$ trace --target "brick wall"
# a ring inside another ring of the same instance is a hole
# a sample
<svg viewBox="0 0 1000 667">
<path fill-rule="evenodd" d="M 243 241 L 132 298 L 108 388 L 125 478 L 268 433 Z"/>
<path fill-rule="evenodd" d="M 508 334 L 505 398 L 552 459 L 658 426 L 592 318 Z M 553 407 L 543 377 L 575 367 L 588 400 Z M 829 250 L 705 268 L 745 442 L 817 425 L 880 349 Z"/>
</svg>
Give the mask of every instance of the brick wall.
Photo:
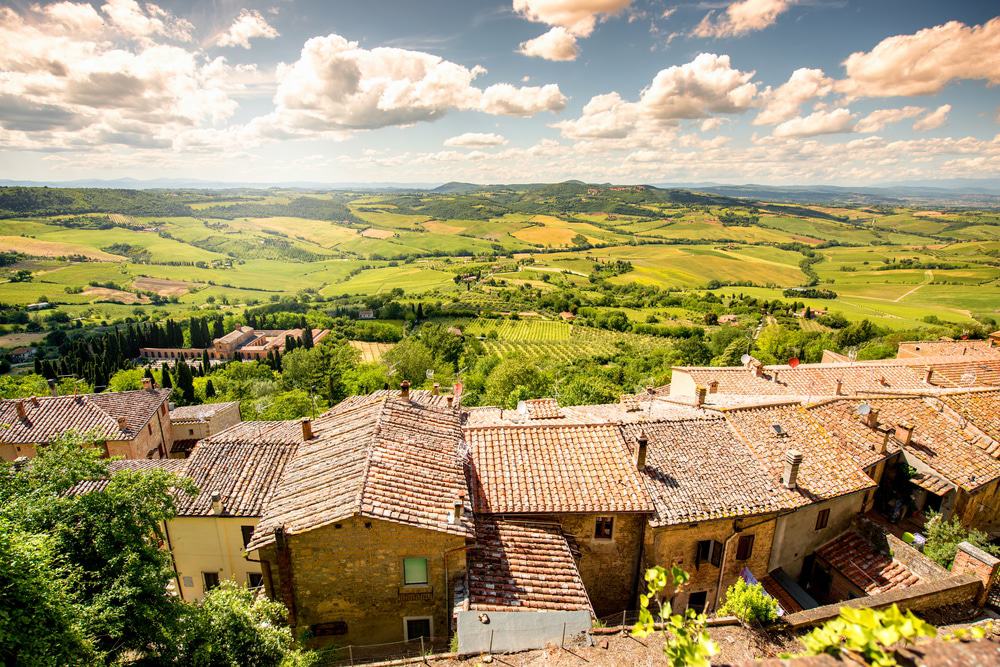
<svg viewBox="0 0 1000 667">
<path fill-rule="evenodd" d="M 291 574 L 297 628 L 305 629 L 318 624 L 346 623 L 346 633 L 314 638 L 313 645 L 361 645 L 404 640 L 404 617 L 431 617 L 434 638 L 447 638 L 451 607 L 450 591 L 454 581 L 465 569 L 465 551 L 454 552 L 448 556 L 449 586 L 445 586 L 445 550 L 466 545 L 464 538 L 440 532 L 355 516 L 308 532 L 287 536 L 291 557 Z M 268 563 L 264 571 L 270 573 L 269 595 L 283 602 L 279 555 L 274 545 L 260 550 L 260 558 Z M 425 586 L 403 586 L 403 559 L 409 557 L 427 558 L 429 583 Z"/>
<path fill-rule="evenodd" d="M 977 599 L 977 603 L 981 606 L 986 602 L 986 598 L 993 586 L 1000 582 L 1000 559 L 993 556 L 967 542 L 961 542 L 959 546 L 952 567 L 952 572 L 956 574 L 966 573 L 974 576 L 983 584 L 983 589 Z"/>
<path fill-rule="evenodd" d="M 721 591 L 718 595 L 720 605 L 724 600 L 725 590 L 736 581 L 743 567 L 747 567 L 758 579 L 766 575 L 775 527 L 774 516 L 743 519 L 740 535 L 754 535 L 754 543 L 751 557 L 745 561 L 736 560 L 739 537 L 731 539 L 734 533 L 734 523 L 732 519 L 727 519 L 648 529 L 647 533 L 644 568 L 659 565 L 666 567 L 676 564 L 686 570 L 691 576 L 687 591 L 675 598 L 675 603 L 681 607 L 685 607 L 689 592 L 707 591 L 708 610 L 713 610 L 719 587 L 720 566 L 723 571 Z M 728 540 L 729 544 L 725 551 L 725 560 L 717 567 L 708 562 L 695 566 L 697 543 L 702 540 L 715 540 L 724 546 Z"/>
</svg>

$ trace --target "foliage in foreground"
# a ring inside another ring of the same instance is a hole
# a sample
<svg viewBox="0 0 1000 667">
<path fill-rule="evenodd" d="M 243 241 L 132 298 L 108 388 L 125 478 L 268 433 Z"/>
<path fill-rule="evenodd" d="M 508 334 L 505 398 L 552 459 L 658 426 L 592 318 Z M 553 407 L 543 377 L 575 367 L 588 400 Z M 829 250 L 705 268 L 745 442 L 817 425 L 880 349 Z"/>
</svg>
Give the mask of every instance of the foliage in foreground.
<svg viewBox="0 0 1000 667">
<path fill-rule="evenodd" d="M 718 610 L 718 614 L 735 616 L 744 624 L 762 625 L 775 621 L 778 615 L 778 601 L 768 594 L 760 583 L 751 585 L 741 578 L 727 589 L 725 604 Z"/>
<path fill-rule="evenodd" d="M 963 527 L 955 517 L 945 522 L 939 513 L 930 513 L 925 528 L 927 539 L 924 549 L 924 554 L 945 568 L 950 568 L 958 549 L 958 544 L 965 541 L 993 555 L 1000 556 L 1000 548 L 990 543 L 988 535 L 980 531 Z"/>
<path fill-rule="evenodd" d="M 712 656 L 718 651 L 717 646 L 706 631 L 707 617 L 688 608 L 683 614 L 673 614 L 669 600 L 662 600 L 661 595 L 671 583 L 673 592 L 682 589 L 689 580 L 689 573 L 674 565 L 669 571 L 661 566 L 655 566 L 646 571 L 647 593 L 640 596 L 640 611 L 639 620 L 632 630 L 633 636 L 643 638 L 655 632 L 657 624 L 662 624 L 665 639 L 664 652 L 668 662 L 673 667 L 708 667 Z M 655 602 L 657 607 L 656 616 L 649 608 Z"/>
<path fill-rule="evenodd" d="M 897 664 L 893 651 L 894 647 L 913 643 L 921 637 L 931 638 L 936 636 L 936 628 L 915 616 L 911 611 L 903 612 L 894 603 L 889 609 L 882 611 L 864 608 L 842 607 L 838 617 L 815 629 L 801 639 L 808 655 L 830 654 L 837 657 L 846 652 L 862 658 L 866 664 L 882 667 L 890 667 Z"/>
</svg>

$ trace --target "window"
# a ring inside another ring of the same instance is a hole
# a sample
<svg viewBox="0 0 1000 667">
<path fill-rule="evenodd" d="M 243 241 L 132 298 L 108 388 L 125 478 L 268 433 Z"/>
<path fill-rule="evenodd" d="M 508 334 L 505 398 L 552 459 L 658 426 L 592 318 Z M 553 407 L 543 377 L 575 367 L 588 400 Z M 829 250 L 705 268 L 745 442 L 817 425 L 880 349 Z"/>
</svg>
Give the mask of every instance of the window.
<svg viewBox="0 0 1000 667">
<path fill-rule="evenodd" d="M 695 563 L 697 568 L 701 563 L 708 562 L 715 566 L 721 565 L 722 551 L 722 544 L 717 541 L 711 540 L 702 540 L 697 543 Z"/>
<path fill-rule="evenodd" d="M 432 619 L 429 617 L 418 617 L 414 618 L 404 618 L 405 636 L 405 640 L 414 640 L 422 637 L 430 639 L 432 635 Z"/>
<path fill-rule="evenodd" d="M 821 530 L 827 527 L 829 521 L 830 509 L 823 509 L 818 513 L 816 522 L 815 526 L 815 530 Z"/>
<path fill-rule="evenodd" d="M 427 558 L 405 558 L 403 563 L 404 567 L 404 585 L 424 585 L 428 583 Z"/>
<path fill-rule="evenodd" d="M 613 538 L 613 533 L 614 517 L 598 517 L 595 522 L 594 538 L 609 540 Z"/>
<path fill-rule="evenodd" d="M 739 538 L 736 555 L 736 559 L 740 561 L 748 560 L 752 555 L 755 536 L 751 534 L 749 535 L 744 535 Z"/>
<path fill-rule="evenodd" d="M 219 585 L 219 576 L 218 572 L 203 572 L 204 588 L 206 592 L 211 590 Z"/>
<path fill-rule="evenodd" d="M 250 572 L 248 575 L 248 587 L 252 589 L 259 588 L 263 586 L 263 573 Z"/>
<path fill-rule="evenodd" d="M 188 429 L 190 437 L 194 435 L 194 430 L 192 429 Z"/>
<path fill-rule="evenodd" d="M 689 594 L 688 601 L 688 609 L 692 609 L 697 613 L 704 613 L 707 601 L 707 591 L 697 591 Z"/>
<path fill-rule="evenodd" d="M 254 529 L 254 526 L 250 525 L 242 525 L 241 530 L 244 550 L 247 547 L 252 537 Z"/>
<path fill-rule="evenodd" d="M 151 423 L 149 423 L 147 424 L 148 434 L 152 435 L 152 430 Z"/>
</svg>

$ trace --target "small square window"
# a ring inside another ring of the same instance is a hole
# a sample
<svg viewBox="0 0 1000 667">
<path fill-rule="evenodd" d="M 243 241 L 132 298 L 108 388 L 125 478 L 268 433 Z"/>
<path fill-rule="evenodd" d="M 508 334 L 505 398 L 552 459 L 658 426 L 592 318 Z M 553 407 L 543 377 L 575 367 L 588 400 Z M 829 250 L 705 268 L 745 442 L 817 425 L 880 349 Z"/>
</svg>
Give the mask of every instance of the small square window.
<svg viewBox="0 0 1000 667">
<path fill-rule="evenodd" d="M 823 509 L 818 513 L 816 522 L 815 526 L 815 530 L 821 530 L 827 527 L 829 521 L 830 509 Z"/>
<path fill-rule="evenodd" d="M 688 601 L 688 609 L 694 610 L 697 613 L 704 613 L 707 602 L 707 591 L 697 591 L 689 594 Z"/>
<path fill-rule="evenodd" d="M 748 560 L 752 556 L 754 541 L 754 535 L 750 534 L 751 535 L 744 535 L 739 538 L 736 555 L 736 559 L 742 561 Z"/>
<path fill-rule="evenodd" d="M 715 566 L 720 566 L 722 554 L 722 543 L 712 540 L 702 540 L 697 543 L 695 561 L 695 566 L 698 567 L 701 563 L 708 562 Z"/>
<path fill-rule="evenodd" d="M 243 525 L 241 528 L 243 546 L 245 550 L 248 545 L 252 537 L 254 530 L 254 526 L 250 525 Z"/>
<path fill-rule="evenodd" d="M 220 581 L 218 572 L 203 572 L 204 588 L 206 592 L 218 586 Z"/>
<path fill-rule="evenodd" d="M 609 540 L 613 538 L 614 517 L 598 517 L 595 522 L 594 538 Z"/>
<path fill-rule="evenodd" d="M 404 567 L 404 585 L 424 585 L 428 583 L 428 567 L 426 558 L 405 558 L 403 563 Z"/>
<path fill-rule="evenodd" d="M 431 639 L 431 618 L 425 617 L 423 618 L 409 618 L 405 620 L 405 629 L 406 635 L 405 639 L 409 641 L 421 638 L 422 637 Z"/>
<path fill-rule="evenodd" d="M 263 573 L 251 572 L 248 575 L 248 587 L 252 589 L 259 588 L 263 586 Z"/>
</svg>

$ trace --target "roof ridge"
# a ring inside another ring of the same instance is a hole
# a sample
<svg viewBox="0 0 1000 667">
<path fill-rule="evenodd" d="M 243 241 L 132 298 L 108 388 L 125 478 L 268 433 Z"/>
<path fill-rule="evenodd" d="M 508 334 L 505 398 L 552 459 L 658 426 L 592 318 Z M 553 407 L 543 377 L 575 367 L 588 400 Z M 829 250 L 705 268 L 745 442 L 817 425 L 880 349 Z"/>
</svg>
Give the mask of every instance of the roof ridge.
<svg viewBox="0 0 1000 667">
<path fill-rule="evenodd" d="M 365 446 L 365 458 L 363 474 L 361 475 L 360 482 L 356 498 L 355 510 L 359 515 L 363 511 L 367 487 L 372 465 L 372 455 L 374 451 L 376 442 L 381 434 L 384 416 L 388 406 L 388 402 L 391 396 L 391 392 L 384 389 L 385 393 L 378 398 L 381 403 L 378 410 L 370 440 Z M 378 400 L 373 404 L 378 405 Z"/>
<path fill-rule="evenodd" d="M 127 430 L 128 421 L 126 417 L 126 428 L 122 428 L 117 418 L 110 413 L 102 406 L 90 398 L 90 395 L 80 395 L 82 400 L 80 402 L 85 405 L 91 410 L 96 412 L 109 420 L 113 423 L 113 427 L 121 431 Z"/>
</svg>

